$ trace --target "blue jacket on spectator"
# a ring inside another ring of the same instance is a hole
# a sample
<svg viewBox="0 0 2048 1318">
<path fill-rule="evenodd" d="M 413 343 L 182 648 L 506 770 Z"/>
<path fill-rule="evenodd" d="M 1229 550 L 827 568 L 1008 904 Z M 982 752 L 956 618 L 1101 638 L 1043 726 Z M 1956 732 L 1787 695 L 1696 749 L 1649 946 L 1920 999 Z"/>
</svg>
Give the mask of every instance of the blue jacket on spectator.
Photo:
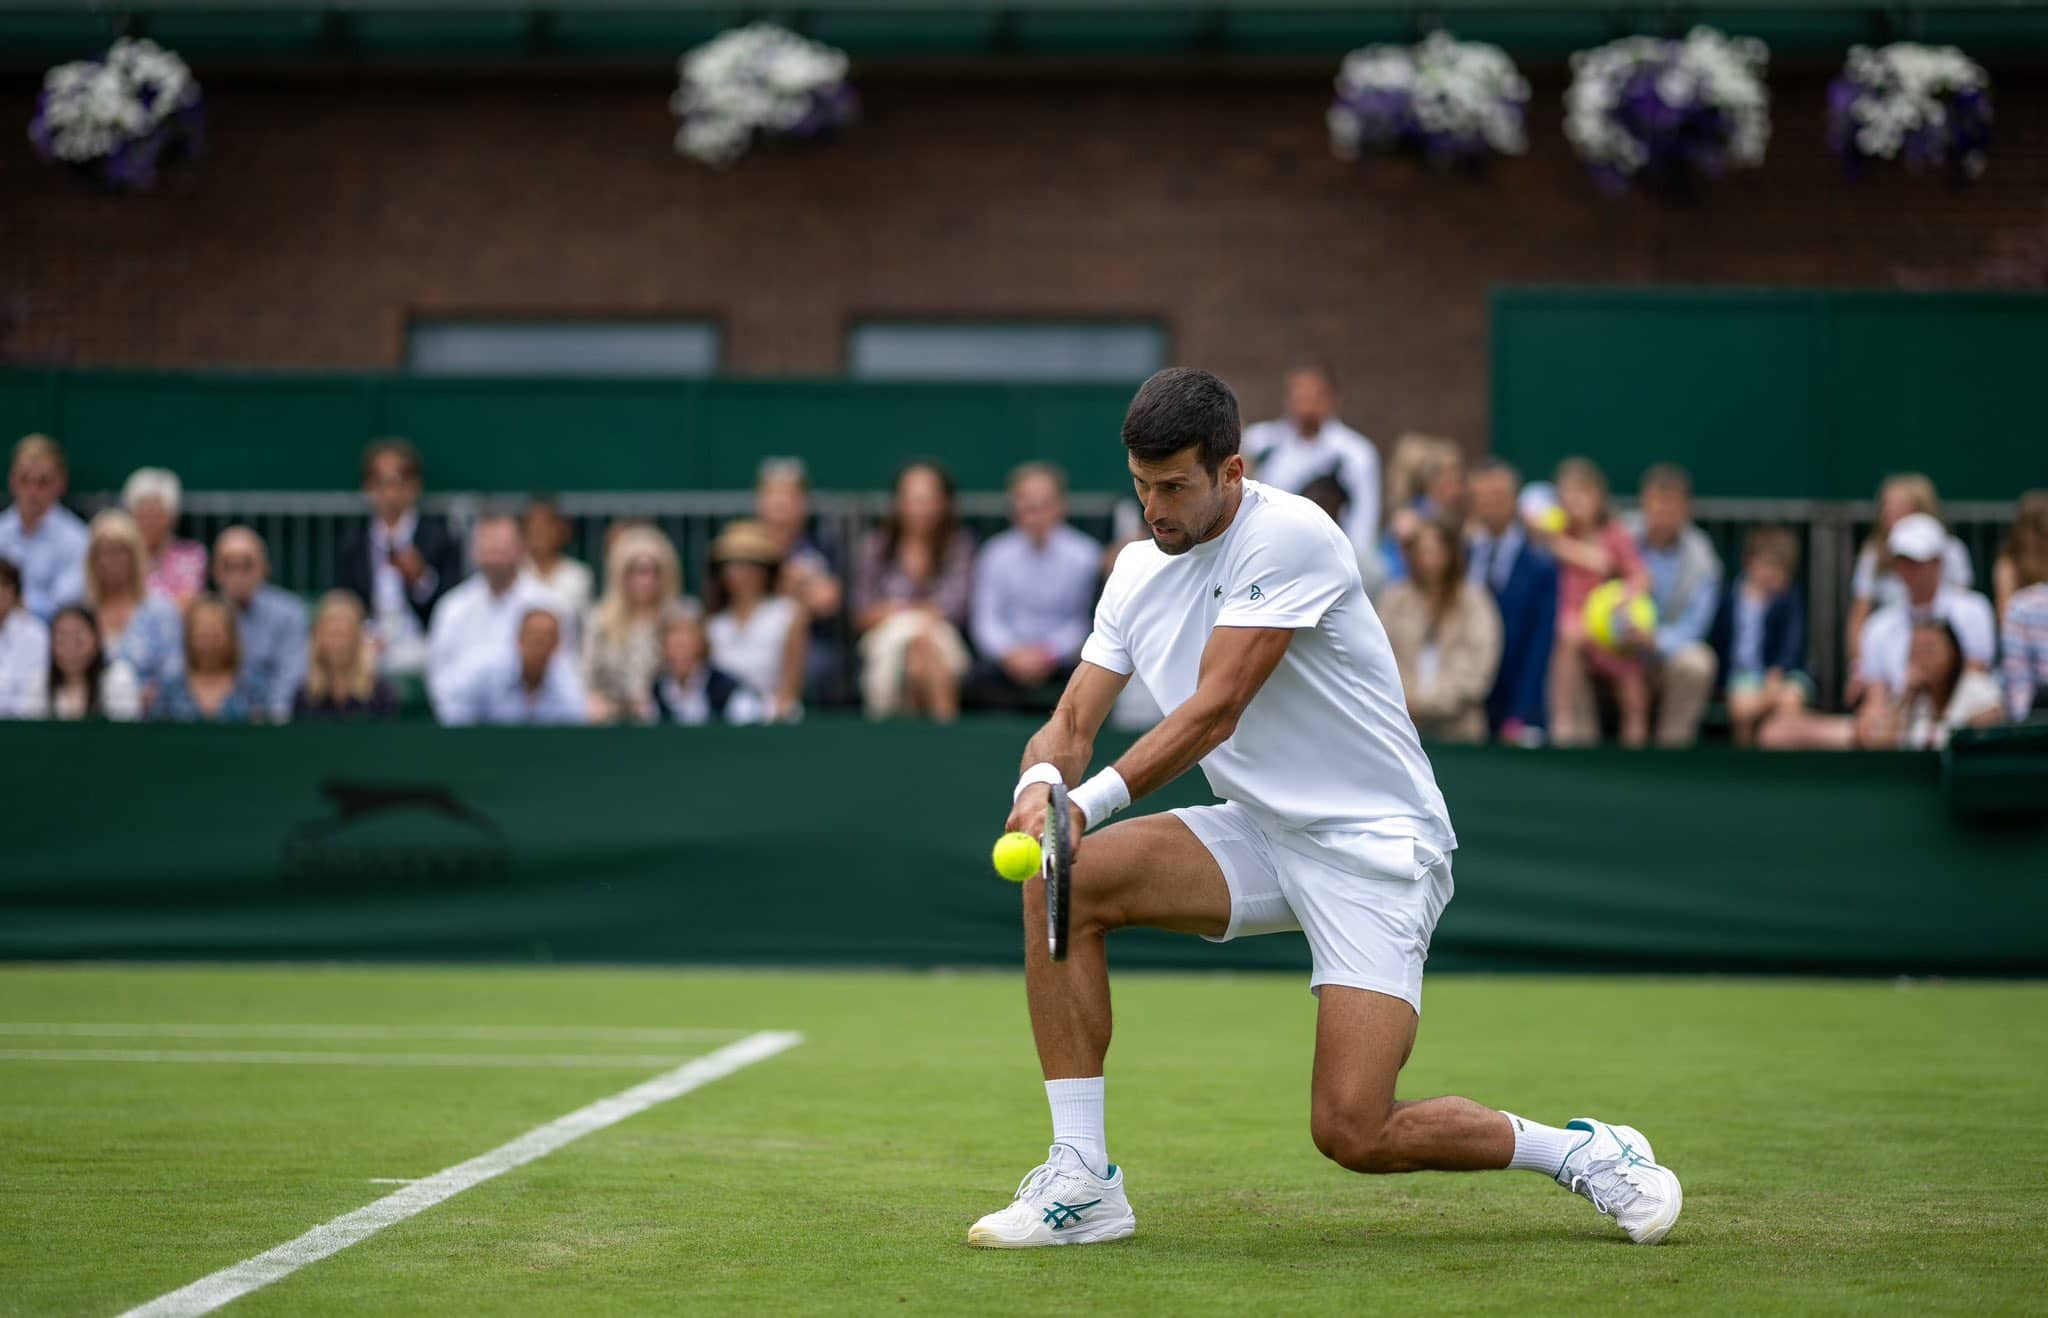
<svg viewBox="0 0 2048 1318">
<path fill-rule="evenodd" d="M 1739 574 L 1724 594 L 1708 638 L 1719 659 L 1720 682 L 1723 688 L 1734 676 L 1757 677 L 1774 668 L 1786 673 L 1805 671 L 1806 622 L 1803 600 L 1797 590 L 1788 589 L 1765 603 L 1761 626 L 1761 642 L 1756 656 L 1737 656 L 1737 615 L 1743 579 Z"/>
<path fill-rule="evenodd" d="M 1529 543 L 1521 526 L 1513 526 L 1497 541 L 1482 534 L 1468 540 L 1468 574 L 1472 580 L 1485 582 L 1493 594 L 1503 622 L 1503 647 L 1497 675 L 1485 705 L 1489 728 L 1496 733 L 1511 719 L 1539 732 L 1547 726 L 1547 676 L 1554 642 L 1558 593 L 1558 570 L 1553 558 Z"/>
</svg>

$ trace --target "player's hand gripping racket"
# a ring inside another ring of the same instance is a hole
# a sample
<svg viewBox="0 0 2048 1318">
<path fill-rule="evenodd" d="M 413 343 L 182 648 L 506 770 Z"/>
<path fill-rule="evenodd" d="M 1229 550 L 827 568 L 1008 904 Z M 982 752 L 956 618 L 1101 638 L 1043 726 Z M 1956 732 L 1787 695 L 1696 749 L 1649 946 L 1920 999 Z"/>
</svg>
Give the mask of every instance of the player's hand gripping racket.
<svg viewBox="0 0 2048 1318">
<path fill-rule="evenodd" d="M 1058 963 L 1066 958 L 1069 944 L 1072 858 L 1076 838 L 1072 836 L 1071 811 L 1068 790 L 1062 783 L 1050 784 L 1050 799 L 1041 842 L 1048 948 L 1051 959 Z"/>
</svg>

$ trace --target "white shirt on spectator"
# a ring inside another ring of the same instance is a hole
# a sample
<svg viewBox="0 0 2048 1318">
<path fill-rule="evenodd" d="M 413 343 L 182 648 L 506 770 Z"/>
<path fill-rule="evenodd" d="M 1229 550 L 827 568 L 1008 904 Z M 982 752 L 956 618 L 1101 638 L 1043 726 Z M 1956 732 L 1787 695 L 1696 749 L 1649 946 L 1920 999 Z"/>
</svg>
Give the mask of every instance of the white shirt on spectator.
<svg viewBox="0 0 2048 1318">
<path fill-rule="evenodd" d="M 521 567 L 521 577 L 551 591 L 564 602 L 579 625 L 586 619 L 592 602 L 594 580 L 591 568 L 576 559 L 564 557 L 558 559 L 551 573 L 542 576 L 530 560 Z"/>
<path fill-rule="evenodd" d="M 773 699 L 781 685 L 790 628 L 799 624 L 797 603 L 785 597 L 776 596 L 760 600 L 744 623 L 730 608 L 711 617 L 704 624 L 712 664 L 764 699 Z"/>
<path fill-rule="evenodd" d="M 471 668 L 456 683 L 445 704 L 442 720 L 448 726 L 495 725 L 538 725 L 571 726 L 583 724 L 587 717 L 586 691 L 573 660 L 559 648 L 550 659 L 538 689 L 529 690 L 524 683 L 518 654 L 507 654 Z"/>
<path fill-rule="evenodd" d="M 1251 459 L 1257 480 L 1297 495 L 1323 476 L 1334 476 L 1343 487 L 1348 501 L 1344 521 L 1344 531 L 1358 553 L 1377 552 L 1382 497 L 1378 451 L 1367 438 L 1334 418 L 1326 419 L 1314 436 L 1304 438 L 1292 421 L 1283 418 L 1254 424 L 1246 430 L 1241 450 Z"/>
<path fill-rule="evenodd" d="M 1875 608 L 1908 601 L 1908 592 L 1899 577 L 1887 569 L 1881 572 L 1877 551 L 1867 544 L 1856 558 L 1852 578 L 1852 597 L 1859 601 L 1870 600 Z M 1957 537 L 1950 535 L 1943 550 L 1943 582 L 1966 590 L 1974 585 L 1973 569 L 1967 549 Z"/>
<path fill-rule="evenodd" d="M 1943 582 L 1926 609 L 1916 609 L 1903 602 L 1879 608 L 1865 623 L 1860 637 L 1858 675 L 1867 682 L 1885 687 L 1896 698 L 1904 694 L 1913 627 L 1919 622 L 1933 620 L 1945 621 L 1955 633 L 1965 665 L 1990 666 L 1996 650 L 1996 626 L 1991 602 L 1979 593 Z"/>
<path fill-rule="evenodd" d="M 0 719 L 35 719 L 45 717 L 49 663 L 49 634 L 47 626 L 24 607 L 17 605 L 0 623 Z"/>
<path fill-rule="evenodd" d="M 1910 709 L 1900 743 L 1902 749 L 1941 749 L 1946 746 L 1954 730 L 1971 725 L 1987 711 L 2000 708 L 2001 700 L 1998 684 L 1989 674 L 1973 670 L 1966 670 L 1961 673 L 1947 706 L 1937 714 L 1926 696 L 1918 697 Z"/>
<path fill-rule="evenodd" d="M 574 621 L 560 598 L 535 582 L 519 578 L 501 595 L 493 593 L 482 574 L 474 574 L 444 595 L 435 608 L 428 636 L 427 683 L 429 696 L 437 717 L 446 722 L 455 689 L 479 666 L 495 663 L 515 653 L 520 622 L 529 610 L 539 608 L 555 614 L 561 624 L 560 653 L 577 653 Z"/>
<path fill-rule="evenodd" d="M 1087 535 L 1063 523 L 1050 531 L 1041 547 L 1019 528 L 994 535 L 979 551 L 971 619 L 972 639 L 983 659 L 995 660 L 1028 645 L 1046 651 L 1061 667 L 1073 663 L 1089 633 L 1092 607 L 1100 574 L 1102 547 Z"/>
</svg>

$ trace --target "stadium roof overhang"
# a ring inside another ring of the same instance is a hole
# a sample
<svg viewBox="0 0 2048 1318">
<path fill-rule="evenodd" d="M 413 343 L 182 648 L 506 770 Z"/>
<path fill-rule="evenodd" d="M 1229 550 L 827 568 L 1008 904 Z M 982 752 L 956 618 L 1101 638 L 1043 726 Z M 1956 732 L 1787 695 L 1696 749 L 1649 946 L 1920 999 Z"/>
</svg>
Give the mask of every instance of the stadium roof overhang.
<svg viewBox="0 0 2048 1318">
<path fill-rule="evenodd" d="M 798 0 L 782 5 L 713 0 L 94 0 L 0 0 L 0 61 L 17 67 L 85 54 L 116 34 L 150 35 L 191 58 L 219 63 L 658 63 L 736 23 L 770 17 L 868 59 L 905 60 L 1030 56 L 1059 58 L 1328 57 L 1368 41 L 1408 39 L 1437 24 L 1530 58 L 1553 57 L 1627 33 L 1679 32 L 1701 22 L 1768 40 L 1775 55 L 1837 58 L 1851 44 L 1907 39 L 1963 45 L 1976 57 L 2048 55 L 2048 6 L 2032 0 L 1716 0 L 1692 4 L 1625 3 L 1620 0 L 1071 0 Z"/>
</svg>

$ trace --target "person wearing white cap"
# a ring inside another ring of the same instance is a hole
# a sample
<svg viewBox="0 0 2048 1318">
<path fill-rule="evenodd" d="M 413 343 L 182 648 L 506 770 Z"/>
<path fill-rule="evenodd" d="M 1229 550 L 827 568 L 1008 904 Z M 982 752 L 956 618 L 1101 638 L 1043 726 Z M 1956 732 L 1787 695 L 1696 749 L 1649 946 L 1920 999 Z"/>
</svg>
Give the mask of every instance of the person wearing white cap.
<svg viewBox="0 0 2048 1318">
<path fill-rule="evenodd" d="M 1922 473 L 1908 472 L 1889 475 L 1880 486 L 1876 503 L 1876 519 L 1871 532 L 1855 559 L 1851 582 L 1851 603 L 1845 625 L 1845 643 L 1849 670 L 1856 668 L 1863 626 L 1877 609 L 1902 601 L 1906 595 L 1905 585 L 1892 569 L 1887 543 L 1891 529 L 1903 518 L 1917 512 L 1940 518 L 1940 499 L 1933 481 Z M 1975 587 L 1969 552 L 1959 539 L 1949 533 L 1943 552 L 1943 576 L 1950 584 L 1963 588 Z"/>
<path fill-rule="evenodd" d="M 1847 695 L 1852 705 L 1871 687 L 1881 687 L 1894 701 L 1905 691 L 1913 628 L 1918 623 L 1934 620 L 1946 622 L 1956 635 L 1966 669 L 1989 671 L 1996 647 L 1996 627 L 1993 609 L 1985 596 L 1944 579 L 1949 535 L 1939 519 L 1924 513 L 1912 513 L 1897 520 L 1886 539 L 1896 575 L 1906 590 L 1905 598 L 1876 610 L 1861 629 L 1857 659 Z"/>
</svg>

